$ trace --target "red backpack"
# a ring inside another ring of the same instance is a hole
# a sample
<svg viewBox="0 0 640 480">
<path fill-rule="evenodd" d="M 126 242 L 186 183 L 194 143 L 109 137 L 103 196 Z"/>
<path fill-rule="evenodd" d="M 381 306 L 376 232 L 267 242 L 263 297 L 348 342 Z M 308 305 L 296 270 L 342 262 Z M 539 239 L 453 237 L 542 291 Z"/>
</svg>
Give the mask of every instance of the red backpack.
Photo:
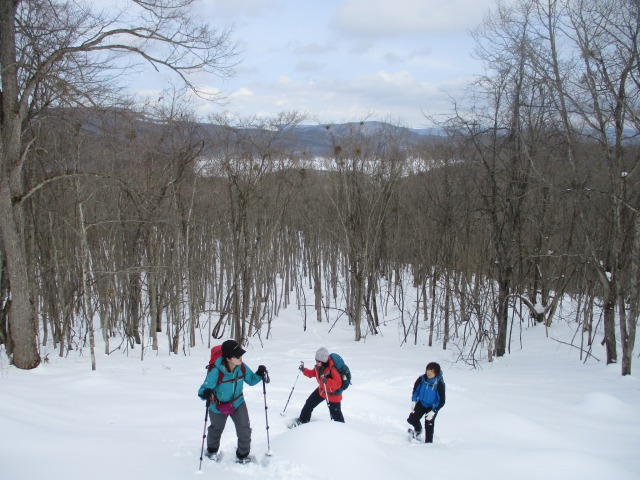
<svg viewBox="0 0 640 480">
<path fill-rule="evenodd" d="M 218 345 L 211 348 L 211 352 L 210 361 L 207 367 L 207 373 L 211 371 L 214 367 L 215 362 L 222 356 L 222 345 Z M 241 379 L 243 378 L 246 372 L 246 368 L 243 362 L 241 368 L 242 376 L 238 377 L 234 380 Z M 218 384 L 225 382 L 222 380 L 223 372 L 218 368 Z M 226 380 L 228 382 L 233 380 Z"/>
</svg>

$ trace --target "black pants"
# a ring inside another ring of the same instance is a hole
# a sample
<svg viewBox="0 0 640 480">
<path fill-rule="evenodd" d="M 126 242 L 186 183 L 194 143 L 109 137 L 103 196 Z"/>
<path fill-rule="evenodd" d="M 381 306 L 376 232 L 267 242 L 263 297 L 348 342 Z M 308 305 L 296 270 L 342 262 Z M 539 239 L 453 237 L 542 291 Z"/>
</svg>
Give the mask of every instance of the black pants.
<svg viewBox="0 0 640 480">
<path fill-rule="evenodd" d="M 420 433 L 422 431 L 422 427 L 420 422 L 423 415 L 424 415 L 433 409 L 429 407 L 425 407 L 418 401 L 413 412 L 412 411 L 407 419 L 407 422 L 412 425 L 416 433 Z M 431 421 L 425 419 L 425 443 L 433 443 L 434 425 L 437 414 L 437 412 Z"/>
<path fill-rule="evenodd" d="M 310 421 L 312 412 L 319 404 L 326 401 L 324 400 L 316 388 L 307 399 L 305 404 L 301 411 L 299 419 L 301 423 L 307 423 Z M 341 409 L 341 402 L 329 402 L 329 411 L 332 420 L 339 422 L 344 423 L 344 418 Z"/>
</svg>

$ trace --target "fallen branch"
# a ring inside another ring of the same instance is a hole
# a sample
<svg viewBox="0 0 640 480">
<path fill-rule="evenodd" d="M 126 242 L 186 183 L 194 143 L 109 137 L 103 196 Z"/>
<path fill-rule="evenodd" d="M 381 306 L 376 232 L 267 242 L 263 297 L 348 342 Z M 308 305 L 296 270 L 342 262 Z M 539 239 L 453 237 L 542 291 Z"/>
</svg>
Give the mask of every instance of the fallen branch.
<svg viewBox="0 0 640 480">
<path fill-rule="evenodd" d="M 580 350 L 588 356 L 592 356 L 595 360 L 599 362 L 600 360 L 596 357 L 589 351 L 585 350 L 582 348 L 571 343 L 566 342 L 556 339 L 552 337 L 549 337 L 550 339 L 562 344 L 568 345 Z"/>
</svg>

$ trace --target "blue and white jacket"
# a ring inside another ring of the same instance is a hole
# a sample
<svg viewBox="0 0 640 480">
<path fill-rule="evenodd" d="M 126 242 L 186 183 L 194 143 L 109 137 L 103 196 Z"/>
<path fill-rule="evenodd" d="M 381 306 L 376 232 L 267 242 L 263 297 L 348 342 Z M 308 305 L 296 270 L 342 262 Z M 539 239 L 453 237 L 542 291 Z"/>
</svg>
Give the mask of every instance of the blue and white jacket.
<svg viewBox="0 0 640 480">
<path fill-rule="evenodd" d="M 419 401 L 427 410 L 427 411 L 432 410 L 436 413 L 445 405 L 445 383 L 443 379 L 442 371 L 438 376 L 431 380 L 425 375 L 419 376 L 414 385 L 412 395 L 412 401 L 415 402 Z"/>
</svg>

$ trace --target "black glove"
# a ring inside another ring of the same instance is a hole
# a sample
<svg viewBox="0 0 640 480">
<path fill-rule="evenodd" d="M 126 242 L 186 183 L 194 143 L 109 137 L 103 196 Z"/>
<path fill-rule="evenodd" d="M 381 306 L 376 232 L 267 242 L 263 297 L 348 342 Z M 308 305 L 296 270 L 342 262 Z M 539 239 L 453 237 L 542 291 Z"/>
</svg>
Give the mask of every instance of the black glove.
<svg viewBox="0 0 640 480">
<path fill-rule="evenodd" d="M 265 366 L 263 365 L 259 365 L 258 370 L 257 368 L 256 374 L 261 377 L 265 377 L 264 376 L 267 370 Z"/>
<path fill-rule="evenodd" d="M 207 389 L 204 389 L 201 395 L 201 399 L 202 398 L 205 400 L 210 400 L 213 392 L 213 390 L 209 388 L 205 388 Z"/>
<path fill-rule="evenodd" d="M 326 376 L 322 376 L 321 378 L 323 383 L 326 384 L 327 382 L 327 378 Z"/>
<path fill-rule="evenodd" d="M 304 371 L 304 364 L 302 361 L 299 367 L 299 370 L 302 371 Z"/>
</svg>

